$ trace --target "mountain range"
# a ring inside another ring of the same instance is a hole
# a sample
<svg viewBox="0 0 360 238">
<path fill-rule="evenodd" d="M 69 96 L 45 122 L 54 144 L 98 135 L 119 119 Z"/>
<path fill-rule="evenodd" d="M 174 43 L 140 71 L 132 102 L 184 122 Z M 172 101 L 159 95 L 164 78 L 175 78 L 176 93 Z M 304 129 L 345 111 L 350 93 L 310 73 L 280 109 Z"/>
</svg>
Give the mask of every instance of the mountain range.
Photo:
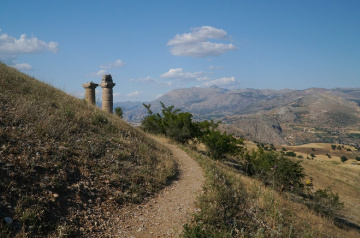
<svg viewBox="0 0 360 238">
<path fill-rule="evenodd" d="M 246 89 L 228 90 L 214 86 L 207 88 L 201 88 L 197 87 L 173 90 L 151 102 L 145 102 L 151 104 L 151 108 L 155 113 L 161 110 L 160 101 L 167 106 L 173 105 L 183 111 L 192 113 L 195 120 L 218 120 L 222 121 L 221 129 L 241 137 L 259 142 L 280 145 L 297 145 L 312 142 L 322 142 L 352 144 L 359 146 L 360 142 L 360 88 L 335 88 L 331 89 L 319 88 L 312 88 L 303 90 L 287 89 L 279 90 L 261 89 Z M 141 102 L 114 103 L 114 107 L 121 106 L 124 111 L 124 119 L 133 123 L 139 123 L 147 113 Z"/>
</svg>

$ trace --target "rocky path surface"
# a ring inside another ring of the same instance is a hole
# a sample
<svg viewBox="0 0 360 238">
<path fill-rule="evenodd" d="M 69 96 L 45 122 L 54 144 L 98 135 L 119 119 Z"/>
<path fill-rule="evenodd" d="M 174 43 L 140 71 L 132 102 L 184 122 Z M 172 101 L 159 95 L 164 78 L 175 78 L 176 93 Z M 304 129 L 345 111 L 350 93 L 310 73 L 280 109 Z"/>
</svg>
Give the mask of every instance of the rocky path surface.
<svg viewBox="0 0 360 238">
<path fill-rule="evenodd" d="M 174 159 L 178 162 L 179 174 L 178 179 L 152 199 L 146 203 L 141 205 L 134 205 L 124 208 L 122 217 L 112 229 L 113 237 L 177 237 L 181 234 L 183 226 L 192 218 L 192 214 L 196 212 L 196 208 L 194 204 L 196 198 L 201 192 L 204 179 L 203 172 L 199 165 L 182 150 L 173 145 L 168 143 L 163 139 L 155 138 L 161 143 L 167 146 L 172 152 Z"/>
</svg>

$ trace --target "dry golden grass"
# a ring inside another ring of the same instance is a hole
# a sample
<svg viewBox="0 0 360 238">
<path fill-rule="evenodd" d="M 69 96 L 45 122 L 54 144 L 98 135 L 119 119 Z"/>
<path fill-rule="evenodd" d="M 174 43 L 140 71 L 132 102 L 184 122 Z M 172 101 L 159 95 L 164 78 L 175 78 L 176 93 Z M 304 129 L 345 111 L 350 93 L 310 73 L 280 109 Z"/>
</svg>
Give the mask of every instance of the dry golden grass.
<svg viewBox="0 0 360 238">
<path fill-rule="evenodd" d="M 296 195 L 284 193 L 281 194 L 266 186 L 258 180 L 241 174 L 236 170 L 219 161 L 213 161 L 203 156 L 195 155 L 194 152 L 190 152 L 201 164 L 210 173 L 214 172 L 214 166 L 222 171 L 223 176 L 228 179 L 230 187 L 232 181 L 237 181 L 242 184 L 240 187 L 246 198 L 244 202 L 247 206 L 238 209 L 246 209 L 237 212 L 244 214 L 243 217 L 249 216 L 245 222 L 246 229 L 241 232 L 237 229 L 233 230 L 236 237 L 245 237 L 249 236 L 260 237 L 359 237 L 359 216 L 360 212 L 359 208 L 360 188 L 358 185 L 360 181 L 360 166 L 356 166 L 349 163 L 342 164 L 339 157 L 343 155 L 337 151 L 331 151 L 333 155 L 335 158 L 330 159 L 325 155 L 332 150 L 330 144 L 311 144 L 297 147 L 286 147 L 289 151 L 293 150 L 297 153 L 303 154 L 306 159 L 306 154 L 311 152 L 317 154 L 314 160 L 302 159 L 302 165 L 308 178 L 313 177 L 314 189 L 325 189 L 331 187 L 333 192 L 339 194 L 341 202 L 344 202 L 345 206 L 343 218 L 355 227 L 355 229 L 341 228 L 334 224 L 333 220 L 320 216 L 301 202 L 303 199 Z M 258 147 L 254 142 L 248 141 L 244 142 L 247 151 L 251 152 L 253 150 L 257 151 Z M 220 201 L 207 201 L 216 195 L 206 194 L 207 202 L 215 204 Z M 218 187 L 211 189 L 207 189 L 206 192 L 217 191 Z M 341 152 L 348 153 L 345 149 L 350 147 L 345 146 Z M 203 151 L 204 147 L 198 146 L 199 151 Z M 196 225 L 202 219 L 198 219 Z M 281 151 L 281 146 L 277 151 Z M 292 159 L 299 160 L 297 157 Z M 225 232 L 223 235 L 230 234 Z M 213 232 L 209 234 L 218 234 Z M 333 163 L 336 158 L 337 162 Z M 237 222 L 244 222 L 240 220 Z"/>
<path fill-rule="evenodd" d="M 101 230 L 105 221 L 97 217 L 90 218 L 89 213 L 93 214 L 100 211 L 112 211 L 118 209 L 121 204 L 141 202 L 161 189 L 176 172 L 176 166 L 167 149 L 150 138 L 143 132 L 130 126 L 117 116 L 106 113 L 82 100 L 73 97 L 57 89 L 4 65 L 0 63 L 0 215 L 0 237 L 33 236 L 46 237 L 56 233 L 59 228 L 64 227 L 70 236 L 92 236 L 94 230 Z M 2 222 L 5 216 L 14 219 L 10 226 Z"/>
<path fill-rule="evenodd" d="M 219 204 L 230 209 L 230 205 L 220 203 L 226 201 L 218 199 L 224 196 L 220 191 L 227 191 L 234 194 L 242 194 L 243 205 L 238 207 L 239 211 L 228 211 L 237 214 L 243 214 L 239 216 L 246 220 L 239 218 L 235 218 L 234 223 L 243 225 L 243 229 L 240 227 L 231 228 L 227 231 L 223 230 L 216 232 L 216 228 L 211 228 L 210 224 L 213 222 L 209 217 L 213 211 L 203 212 L 206 216 L 202 219 L 200 215 L 195 219 L 195 223 L 192 224 L 193 230 L 188 231 L 187 236 L 194 237 L 201 235 L 196 230 L 196 226 L 205 222 L 201 229 L 207 230 L 206 235 L 213 234 L 211 235 L 222 237 L 231 234 L 235 237 L 339 237 L 358 237 L 360 232 L 353 229 L 343 229 L 336 226 L 333 221 L 319 216 L 305 205 L 299 202 L 294 201 L 300 199 L 294 195 L 282 193 L 281 194 L 266 186 L 258 180 L 241 174 L 236 170 L 226 165 L 219 161 L 214 161 L 204 156 L 199 155 L 192 151 L 188 151 L 190 155 L 197 159 L 207 174 L 208 184 L 204 194 L 205 198 L 200 198 L 201 209 L 210 209 L 205 204 Z M 226 187 L 222 188 L 220 184 L 216 183 L 216 178 L 226 179 Z M 246 142 L 247 150 L 257 149 L 256 144 L 251 142 Z M 228 191 L 228 189 L 236 189 L 233 191 Z M 318 178 L 314 178 L 315 184 Z M 212 182 L 216 185 L 211 187 Z M 239 184 L 234 187 L 234 183 Z"/>
<path fill-rule="evenodd" d="M 332 221 L 325 218 L 320 217 L 303 204 L 294 202 L 288 199 L 284 194 L 280 194 L 269 188 L 264 186 L 260 181 L 244 176 L 236 174 L 237 178 L 242 180 L 248 193 L 251 194 L 252 201 L 251 203 L 255 210 L 262 210 L 264 211 L 269 210 L 273 212 L 265 215 L 264 219 L 274 227 L 282 225 L 280 221 L 282 219 L 287 219 L 282 221 L 288 226 L 291 226 L 301 234 L 301 237 L 359 237 L 359 232 L 352 230 L 346 230 L 338 228 Z M 273 200 L 274 201 L 269 203 L 269 198 Z M 279 221 L 275 220 L 277 214 Z M 286 237 L 290 234 L 282 234 Z"/>
<path fill-rule="evenodd" d="M 359 152 L 352 146 L 335 144 L 343 148 L 340 150 L 333 150 L 331 146 L 334 144 L 322 143 L 312 143 L 298 146 L 282 146 L 290 151 L 294 151 L 298 155 L 302 155 L 305 159 L 302 160 L 302 165 L 305 169 L 306 174 L 313 179 L 314 189 L 320 189 L 331 188 L 334 193 L 338 193 L 342 202 L 344 202 L 345 209 L 344 212 L 344 216 L 348 221 L 360 226 L 360 162 L 355 160 L 355 156 L 359 156 Z M 341 162 L 340 157 L 345 156 L 349 159 L 344 163 Z M 306 159 L 312 152 L 315 156 L 312 160 Z M 325 154 L 328 154 L 332 157 L 330 158 Z"/>
<path fill-rule="evenodd" d="M 303 155 L 306 159 L 306 156 L 310 156 L 310 154 L 314 154 L 316 157 L 313 159 L 328 159 L 327 153 L 331 156 L 331 161 L 336 161 L 340 162 L 340 157 L 342 156 L 346 156 L 349 160 L 344 164 L 355 163 L 356 163 L 355 158 L 356 156 L 360 156 L 359 150 L 358 152 L 355 147 L 347 145 L 332 144 L 326 143 L 308 143 L 310 144 L 306 144 L 298 146 L 283 146 L 281 147 L 277 146 L 278 149 L 285 148 L 290 151 L 293 151 L 299 155 Z M 337 150 L 339 149 L 333 150 L 330 145 L 334 145 L 342 147 L 342 150 Z M 350 151 L 346 150 L 348 149 L 352 150 Z"/>
<path fill-rule="evenodd" d="M 325 160 L 304 160 L 302 165 L 305 169 L 305 173 L 309 176 L 313 178 L 314 182 L 313 181 L 314 187 L 318 189 L 331 188 L 333 192 L 338 193 L 342 202 L 344 202 L 345 209 L 344 214 L 347 219 L 355 224 L 360 225 L 360 170 L 359 166 L 348 164 L 335 164 L 328 160 L 324 159 Z"/>
</svg>

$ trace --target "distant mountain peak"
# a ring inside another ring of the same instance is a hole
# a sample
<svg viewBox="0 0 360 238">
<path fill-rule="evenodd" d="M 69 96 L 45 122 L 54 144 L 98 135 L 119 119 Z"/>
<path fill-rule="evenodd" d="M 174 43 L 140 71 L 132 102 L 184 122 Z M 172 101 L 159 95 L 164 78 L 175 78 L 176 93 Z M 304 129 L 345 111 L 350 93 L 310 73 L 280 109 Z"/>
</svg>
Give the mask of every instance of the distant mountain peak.
<svg viewBox="0 0 360 238">
<path fill-rule="evenodd" d="M 231 90 L 223 88 L 222 88 L 216 85 L 213 85 L 208 88 L 220 90 L 226 92 Z"/>
</svg>

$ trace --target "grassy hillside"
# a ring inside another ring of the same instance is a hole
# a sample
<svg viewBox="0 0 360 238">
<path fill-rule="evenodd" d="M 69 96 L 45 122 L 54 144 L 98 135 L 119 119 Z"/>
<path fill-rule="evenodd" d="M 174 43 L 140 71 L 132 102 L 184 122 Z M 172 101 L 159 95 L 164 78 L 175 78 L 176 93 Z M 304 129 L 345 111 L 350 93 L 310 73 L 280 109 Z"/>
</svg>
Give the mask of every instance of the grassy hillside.
<svg viewBox="0 0 360 238">
<path fill-rule="evenodd" d="M 339 194 L 345 206 L 345 210 L 344 213 L 349 221 L 355 224 L 360 224 L 360 185 L 359 187 L 360 179 L 359 175 L 360 173 L 360 162 L 355 159 L 356 157 L 360 157 L 360 152 L 352 146 L 322 143 L 313 143 L 299 146 L 284 146 L 289 151 L 294 151 L 298 156 L 302 155 L 305 159 L 302 160 L 302 165 L 305 169 L 306 172 L 309 177 L 313 178 L 315 187 L 323 189 L 329 187 L 335 192 Z M 344 156 L 349 159 L 345 162 L 341 162 L 341 157 Z M 314 158 L 311 158 L 310 154 L 314 154 Z M 337 147 L 334 149 L 331 147 L 333 146 Z M 312 159 L 306 159 L 308 157 Z"/>
<path fill-rule="evenodd" d="M 12 68 L 0 63 L 0 221 L 0 237 L 32 236 L 57 237 L 66 234 L 70 236 L 90 236 L 95 232 L 101 231 L 106 222 L 100 215 L 107 212 L 118 212 L 121 204 L 138 202 L 160 190 L 175 173 L 176 167 L 167 150 L 156 143 L 140 131 L 131 127 L 118 117 L 103 112 L 99 109 L 35 79 L 23 74 Z"/>
<path fill-rule="evenodd" d="M 199 198 L 197 203 L 200 209 L 192 221 L 185 226 L 184 237 L 359 237 L 360 227 L 358 199 L 359 198 L 358 175 L 360 170 L 356 166 L 350 169 L 347 163 L 344 167 L 333 164 L 326 164 L 320 161 L 303 159 L 301 163 L 307 176 L 304 178 L 306 185 L 311 176 L 314 187 L 310 190 L 331 188 L 333 192 L 339 193 L 340 202 L 344 203 L 344 210 L 334 210 L 337 215 L 333 217 L 318 213 L 306 201 L 309 197 L 290 192 L 282 192 L 267 184 L 256 176 L 250 177 L 245 174 L 243 170 L 245 161 L 240 158 L 229 158 L 217 161 L 211 159 L 201 153 L 187 149 L 188 153 L 201 164 L 206 174 L 206 181 L 203 194 Z M 330 208 L 334 205 L 329 198 L 323 197 L 317 201 L 322 209 Z M 256 143 L 246 142 L 245 147 L 247 151 L 258 150 Z M 273 172 L 275 181 L 275 170 L 280 168 L 273 167 Z M 293 161 L 300 161 L 300 159 L 293 159 Z M 201 152 L 203 147 L 197 149 Z"/>
</svg>

